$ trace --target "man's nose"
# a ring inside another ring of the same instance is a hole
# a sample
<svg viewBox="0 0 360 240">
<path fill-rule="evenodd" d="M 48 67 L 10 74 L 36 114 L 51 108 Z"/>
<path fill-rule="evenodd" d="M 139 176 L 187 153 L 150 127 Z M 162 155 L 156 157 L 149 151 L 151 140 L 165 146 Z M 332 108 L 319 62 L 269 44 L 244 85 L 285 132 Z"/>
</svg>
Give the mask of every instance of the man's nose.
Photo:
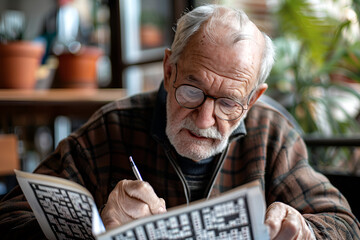
<svg viewBox="0 0 360 240">
<path fill-rule="evenodd" d="M 215 102 L 213 99 L 207 98 L 203 104 L 199 107 L 196 109 L 196 113 L 195 118 L 196 116 L 195 122 L 196 126 L 201 129 L 206 129 L 214 125 L 216 120 L 216 116 L 214 112 L 214 108 Z"/>
</svg>

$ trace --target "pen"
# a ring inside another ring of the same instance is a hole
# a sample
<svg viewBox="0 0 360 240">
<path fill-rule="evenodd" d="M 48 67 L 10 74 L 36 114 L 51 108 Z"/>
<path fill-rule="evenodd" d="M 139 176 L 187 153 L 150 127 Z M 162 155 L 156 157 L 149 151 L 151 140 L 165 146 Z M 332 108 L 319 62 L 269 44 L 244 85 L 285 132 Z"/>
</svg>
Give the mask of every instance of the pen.
<svg viewBox="0 0 360 240">
<path fill-rule="evenodd" d="M 143 181 L 143 180 L 138 169 L 135 164 L 132 158 L 132 156 L 129 157 L 129 158 L 131 165 L 133 171 L 137 179 L 138 180 Z"/>
</svg>

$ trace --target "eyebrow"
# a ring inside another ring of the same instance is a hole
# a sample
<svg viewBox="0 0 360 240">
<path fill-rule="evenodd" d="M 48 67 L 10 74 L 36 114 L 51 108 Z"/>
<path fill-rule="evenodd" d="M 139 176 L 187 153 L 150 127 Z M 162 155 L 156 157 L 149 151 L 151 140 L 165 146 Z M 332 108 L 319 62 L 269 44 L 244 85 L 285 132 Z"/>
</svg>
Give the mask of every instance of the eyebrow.
<svg viewBox="0 0 360 240">
<path fill-rule="evenodd" d="M 194 75 L 190 75 L 186 77 L 186 80 L 190 81 L 191 83 L 195 83 L 201 85 L 201 80 L 194 76 Z"/>
</svg>

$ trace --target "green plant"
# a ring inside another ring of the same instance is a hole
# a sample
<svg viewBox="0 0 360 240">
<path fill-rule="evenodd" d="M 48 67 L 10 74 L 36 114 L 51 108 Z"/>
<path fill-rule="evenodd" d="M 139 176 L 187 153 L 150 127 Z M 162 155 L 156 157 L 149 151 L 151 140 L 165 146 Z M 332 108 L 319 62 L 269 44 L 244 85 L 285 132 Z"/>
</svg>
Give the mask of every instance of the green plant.
<svg viewBox="0 0 360 240">
<path fill-rule="evenodd" d="M 360 82 L 360 62 L 359 41 L 353 43 L 347 39 L 345 33 L 349 28 L 351 21 L 335 19 L 328 12 L 317 10 L 310 2 L 303 0 L 283 0 L 275 14 L 278 19 L 279 27 L 279 36 L 273 40 L 277 49 L 277 60 L 268 81 L 271 96 L 275 96 L 294 115 L 306 134 L 337 135 L 352 132 L 359 132 L 359 124 L 344 106 L 344 101 L 360 101 L 360 93 L 351 86 L 348 81 L 342 79 L 351 79 L 351 82 Z"/>
<path fill-rule="evenodd" d="M 23 13 L 19 11 L 8 10 L 2 14 L 0 21 L 0 43 L 5 43 L 15 41 L 23 40 L 26 26 L 25 21 L 25 17 Z"/>
<path fill-rule="evenodd" d="M 269 87 L 269 95 L 274 97 L 284 105 L 300 124 L 304 131 L 306 136 L 319 136 L 324 137 L 345 136 L 349 134 L 359 133 L 359 124 L 356 120 L 353 113 L 347 109 L 347 105 L 359 106 L 360 98 L 359 90 L 354 90 L 354 85 L 360 82 L 360 39 L 358 35 L 353 42 L 348 32 L 354 20 L 336 18 L 329 12 L 321 10 L 308 1 L 304 0 L 282 0 L 275 13 L 279 27 L 279 31 L 274 39 L 274 43 L 277 49 L 277 60 L 268 81 Z M 324 171 L 338 171 L 348 174 L 359 174 L 358 150 L 348 148 L 330 147 L 324 147 L 309 148 L 310 162 L 316 169 Z M 359 0 L 354 0 L 352 7 L 360 11 Z"/>
</svg>

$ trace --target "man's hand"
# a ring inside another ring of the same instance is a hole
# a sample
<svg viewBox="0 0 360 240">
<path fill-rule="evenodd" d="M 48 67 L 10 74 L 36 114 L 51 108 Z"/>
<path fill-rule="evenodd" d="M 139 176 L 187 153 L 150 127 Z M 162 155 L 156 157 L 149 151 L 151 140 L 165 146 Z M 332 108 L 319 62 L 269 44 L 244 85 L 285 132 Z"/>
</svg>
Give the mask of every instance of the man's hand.
<svg viewBox="0 0 360 240">
<path fill-rule="evenodd" d="M 106 228 L 107 229 L 115 227 L 131 221 L 135 219 L 143 217 L 148 215 L 162 213 L 166 212 L 166 207 L 164 199 L 158 197 L 149 183 L 142 181 L 123 180 L 118 183 L 114 189 L 110 194 L 106 205 L 101 213 L 101 217 Z"/>
<path fill-rule="evenodd" d="M 270 239 L 279 240 L 310 240 L 315 239 L 305 220 L 301 214 L 295 209 L 288 205 L 279 202 L 275 202 L 268 207 L 265 217 L 265 224 L 269 225 L 270 235 Z"/>
</svg>

